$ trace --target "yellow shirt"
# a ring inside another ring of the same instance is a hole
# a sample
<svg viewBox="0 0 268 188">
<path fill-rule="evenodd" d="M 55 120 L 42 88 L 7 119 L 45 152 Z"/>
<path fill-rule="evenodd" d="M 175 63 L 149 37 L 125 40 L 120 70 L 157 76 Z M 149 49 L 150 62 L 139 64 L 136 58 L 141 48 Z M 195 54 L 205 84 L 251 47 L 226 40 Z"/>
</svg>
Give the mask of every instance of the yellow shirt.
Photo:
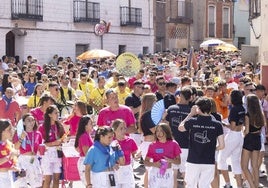
<svg viewBox="0 0 268 188">
<path fill-rule="evenodd" d="M 74 91 L 76 96 L 78 99 L 79 100 L 85 103 L 87 103 L 87 99 L 83 91 L 82 91 L 78 89 Z"/>
<path fill-rule="evenodd" d="M 122 93 L 119 93 L 118 91 L 117 95 L 118 93 L 119 103 L 120 104 L 124 105 L 125 104 L 125 100 L 130 94 L 130 93 L 126 91 Z"/>
<path fill-rule="evenodd" d="M 64 88 L 62 87 L 65 100 L 67 101 L 74 100 L 73 96 L 76 95 L 74 93 L 74 89 L 73 88 L 69 88 L 68 86 L 68 88 Z M 71 97 L 73 98 L 69 98 L 69 95 L 68 90 L 71 89 Z"/>
<path fill-rule="evenodd" d="M 90 94 L 90 98 L 89 99 L 93 101 L 93 103 L 97 106 L 103 106 L 104 104 L 104 99 L 105 99 L 104 97 L 105 93 L 105 89 L 94 88 Z"/>
<path fill-rule="evenodd" d="M 86 82 L 88 83 L 84 84 L 80 82 L 78 86 L 79 89 L 83 91 L 88 101 L 91 92 L 94 88 L 95 87 L 93 81 L 92 83 Z"/>
<path fill-rule="evenodd" d="M 40 100 L 40 97 L 32 95 L 31 95 L 28 100 L 27 107 L 29 108 L 33 108 L 37 107 Z"/>
<path fill-rule="evenodd" d="M 105 88 L 113 88 L 117 87 L 118 83 L 118 80 L 116 83 L 114 80 L 110 80 L 112 81 L 107 82 L 105 86 Z"/>
<path fill-rule="evenodd" d="M 124 92 L 122 93 L 120 93 L 120 91 L 118 87 L 116 87 L 115 90 L 116 91 L 118 95 L 119 103 L 120 104 L 124 105 L 125 103 L 125 101 L 126 97 L 130 95 L 130 91 L 128 87 L 126 87 Z"/>
</svg>

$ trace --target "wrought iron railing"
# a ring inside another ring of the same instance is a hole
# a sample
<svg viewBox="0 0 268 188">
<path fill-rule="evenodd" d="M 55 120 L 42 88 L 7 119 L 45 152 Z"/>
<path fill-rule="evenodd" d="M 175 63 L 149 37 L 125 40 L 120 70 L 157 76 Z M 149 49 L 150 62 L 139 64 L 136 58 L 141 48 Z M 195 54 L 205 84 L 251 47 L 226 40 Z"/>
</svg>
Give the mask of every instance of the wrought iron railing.
<svg viewBox="0 0 268 188">
<path fill-rule="evenodd" d="M 121 26 L 137 26 L 141 27 L 142 25 L 142 9 L 140 8 L 123 7 L 122 7 L 120 7 L 120 12 Z"/>
<path fill-rule="evenodd" d="M 43 0 L 12 0 L 11 3 L 11 18 L 14 19 L 25 19 L 41 21 L 43 20 Z"/>
<path fill-rule="evenodd" d="M 87 22 L 96 23 L 100 21 L 100 3 L 90 2 L 88 0 L 84 1 L 80 0 L 75 0 L 73 1 L 74 15 L 74 22 Z"/>
</svg>

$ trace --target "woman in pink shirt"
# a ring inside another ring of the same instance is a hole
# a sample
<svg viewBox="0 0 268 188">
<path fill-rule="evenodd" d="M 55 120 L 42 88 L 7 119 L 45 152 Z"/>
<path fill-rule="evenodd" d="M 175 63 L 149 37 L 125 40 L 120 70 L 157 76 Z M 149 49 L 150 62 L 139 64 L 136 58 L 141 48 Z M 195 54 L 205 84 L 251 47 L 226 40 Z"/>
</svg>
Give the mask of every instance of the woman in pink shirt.
<svg viewBox="0 0 268 188">
<path fill-rule="evenodd" d="M 26 176 L 18 179 L 14 184 L 19 185 L 23 187 L 28 187 L 27 183 L 28 183 L 33 187 L 37 188 L 42 186 L 42 175 L 40 163 L 38 159 L 37 153 L 38 147 L 42 142 L 42 137 L 41 133 L 37 130 L 37 125 L 35 119 L 29 112 L 22 117 L 23 123 L 23 131 L 20 135 L 16 134 L 15 135 L 13 139 L 13 140 L 15 144 L 15 148 L 20 150 L 20 155 L 18 158 L 18 167 L 25 170 L 26 172 Z"/>
<path fill-rule="evenodd" d="M 35 108 L 30 110 L 30 112 L 36 120 L 37 121 L 37 125 L 40 126 L 42 123 L 43 125 L 44 119 L 44 115 L 46 111 L 46 110 L 50 105 L 55 104 L 55 101 L 53 97 L 47 94 L 43 94 L 40 99 L 39 102 L 38 107 Z"/>
<path fill-rule="evenodd" d="M 87 114 L 87 107 L 85 103 L 81 101 L 77 101 L 74 105 L 73 108 L 73 112 L 64 122 L 65 126 L 69 125 L 70 127 L 70 136 L 74 136 L 75 138 L 78 127 L 79 122 L 82 116 Z"/>
<path fill-rule="evenodd" d="M 180 157 L 181 149 L 178 143 L 173 139 L 171 130 L 169 125 L 164 123 L 160 123 L 156 128 L 155 137 L 156 135 L 156 141 L 150 144 L 146 157 L 144 162 L 146 166 L 151 167 L 148 171 L 148 177 L 149 187 L 157 188 L 161 187 L 170 188 L 174 187 L 175 180 L 172 164 L 180 164 Z"/>
<path fill-rule="evenodd" d="M 83 116 L 82 116 L 79 122 L 78 129 L 76 135 L 75 143 L 75 147 L 78 151 L 80 155 L 80 157 L 77 164 L 80 177 L 81 181 L 86 185 L 85 172 L 85 165 L 83 164 L 85 157 L 86 154 L 89 148 L 93 145 L 93 141 L 90 135 L 93 129 L 93 122 L 90 116 L 89 115 L 85 115 Z"/>
<path fill-rule="evenodd" d="M 121 148 L 124 153 L 125 161 L 125 165 L 123 166 L 121 165 L 120 167 L 115 173 L 117 177 L 117 186 L 121 188 L 127 187 L 128 188 L 135 188 L 135 184 L 133 170 L 131 162 L 132 162 L 132 158 L 136 158 L 136 154 L 138 149 L 137 145 L 133 139 L 128 136 L 126 136 L 126 131 L 127 129 L 125 121 L 121 119 L 115 119 L 112 123 L 112 128 L 114 129 L 115 135 L 115 139 L 119 144 Z"/>
<path fill-rule="evenodd" d="M 44 140 L 44 143 L 46 147 L 46 150 L 42 158 L 42 161 L 41 166 L 44 177 L 44 181 L 43 188 L 49 188 L 53 177 L 53 188 L 55 188 L 59 187 L 59 185 L 60 175 L 62 171 L 61 166 L 62 168 L 62 160 L 63 154 L 61 148 L 61 144 L 66 140 L 67 136 L 64 131 L 64 129 L 61 123 L 58 118 L 59 118 L 59 112 L 58 108 L 54 105 L 50 105 L 46 110 L 44 117 L 44 124 L 39 127 L 39 131 L 40 131 Z"/>
<path fill-rule="evenodd" d="M 10 170 L 14 170 L 14 169 L 16 165 L 16 159 L 17 155 L 13 147 L 13 145 L 11 141 L 12 140 L 13 130 L 10 120 L 6 119 L 0 119 L 0 183 L 1 187 L 12 188 L 14 187 L 12 178 L 9 173 Z"/>
</svg>

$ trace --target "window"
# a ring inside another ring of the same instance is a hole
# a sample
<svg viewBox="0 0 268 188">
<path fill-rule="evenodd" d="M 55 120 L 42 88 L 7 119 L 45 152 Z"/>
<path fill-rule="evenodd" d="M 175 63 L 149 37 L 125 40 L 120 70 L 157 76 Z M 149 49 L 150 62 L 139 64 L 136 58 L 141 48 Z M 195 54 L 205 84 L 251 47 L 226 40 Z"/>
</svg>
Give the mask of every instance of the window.
<svg viewBox="0 0 268 188">
<path fill-rule="evenodd" d="M 145 46 L 143 46 L 143 54 L 148 54 L 149 52 L 149 47 Z"/>
<path fill-rule="evenodd" d="M 241 49 L 241 46 L 246 43 L 246 38 L 244 37 L 238 37 L 238 49 Z"/>
<path fill-rule="evenodd" d="M 140 8 L 123 7 L 120 7 L 120 12 L 121 26 L 129 26 L 127 25 L 136 26 L 142 26 L 142 9 Z"/>
<path fill-rule="evenodd" d="M 75 54 L 76 52 L 76 57 L 83 53 L 84 52 L 88 50 L 89 50 L 89 44 L 76 44 L 75 50 L 76 50 Z"/>
<path fill-rule="evenodd" d="M 89 22 L 96 23 L 100 21 L 100 4 L 98 3 L 89 2 L 88 0 L 74 0 L 74 22 Z"/>
<path fill-rule="evenodd" d="M 126 45 L 119 45 L 119 48 L 118 55 L 120 55 L 125 52 L 126 52 Z"/>
<path fill-rule="evenodd" d="M 43 20 L 43 0 L 12 0 L 11 7 L 11 15 L 12 19 L 25 19 L 41 21 Z"/>
<path fill-rule="evenodd" d="M 180 17 L 184 17 L 185 15 L 185 0 L 178 0 L 178 16 Z"/>
<path fill-rule="evenodd" d="M 229 17 L 230 13 L 230 9 L 225 7 L 224 9 L 223 7 L 223 38 L 229 38 L 230 22 L 230 15 Z"/>
<path fill-rule="evenodd" d="M 216 20 L 215 17 L 216 19 L 215 12 L 215 7 L 213 6 L 209 6 L 208 13 L 208 22 L 209 20 L 208 29 L 208 33 L 209 37 L 215 37 L 216 24 L 215 21 Z"/>
<path fill-rule="evenodd" d="M 249 0 L 249 19 L 253 19 L 260 16 L 261 12 L 261 0 Z"/>
</svg>

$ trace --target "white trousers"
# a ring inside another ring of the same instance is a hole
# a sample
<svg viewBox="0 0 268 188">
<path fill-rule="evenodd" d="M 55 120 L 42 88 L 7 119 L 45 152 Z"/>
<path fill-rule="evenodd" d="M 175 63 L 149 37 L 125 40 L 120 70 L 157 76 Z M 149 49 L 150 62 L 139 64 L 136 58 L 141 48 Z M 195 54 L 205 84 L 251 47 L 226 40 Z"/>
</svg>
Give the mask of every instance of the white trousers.
<svg viewBox="0 0 268 188">
<path fill-rule="evenodd" d="M 230 156 L 231 158 L 232 172 L 235 174 L 242 174 L 241 163 L 241 156 L 243 144 L 243 137 L 242 132 L 230 131 L 229 132 L 225 137 L 224 139 L 225 143 L 225 148 L 222 150 L 220 150 L 218 155 L 217 166 L 219 170 L 228 170 L 228 167 L 227 160 Z"/>
<path fill-rule="evenodd" d="M 214 177 L 215 167 L 215 165 L 213 164 L 200 164 L 188 163 L 187 161 L 186 165 L 185 180 L 186 184 L 186 188 L 209 188 L 212 181 Z"/>
</svg>

